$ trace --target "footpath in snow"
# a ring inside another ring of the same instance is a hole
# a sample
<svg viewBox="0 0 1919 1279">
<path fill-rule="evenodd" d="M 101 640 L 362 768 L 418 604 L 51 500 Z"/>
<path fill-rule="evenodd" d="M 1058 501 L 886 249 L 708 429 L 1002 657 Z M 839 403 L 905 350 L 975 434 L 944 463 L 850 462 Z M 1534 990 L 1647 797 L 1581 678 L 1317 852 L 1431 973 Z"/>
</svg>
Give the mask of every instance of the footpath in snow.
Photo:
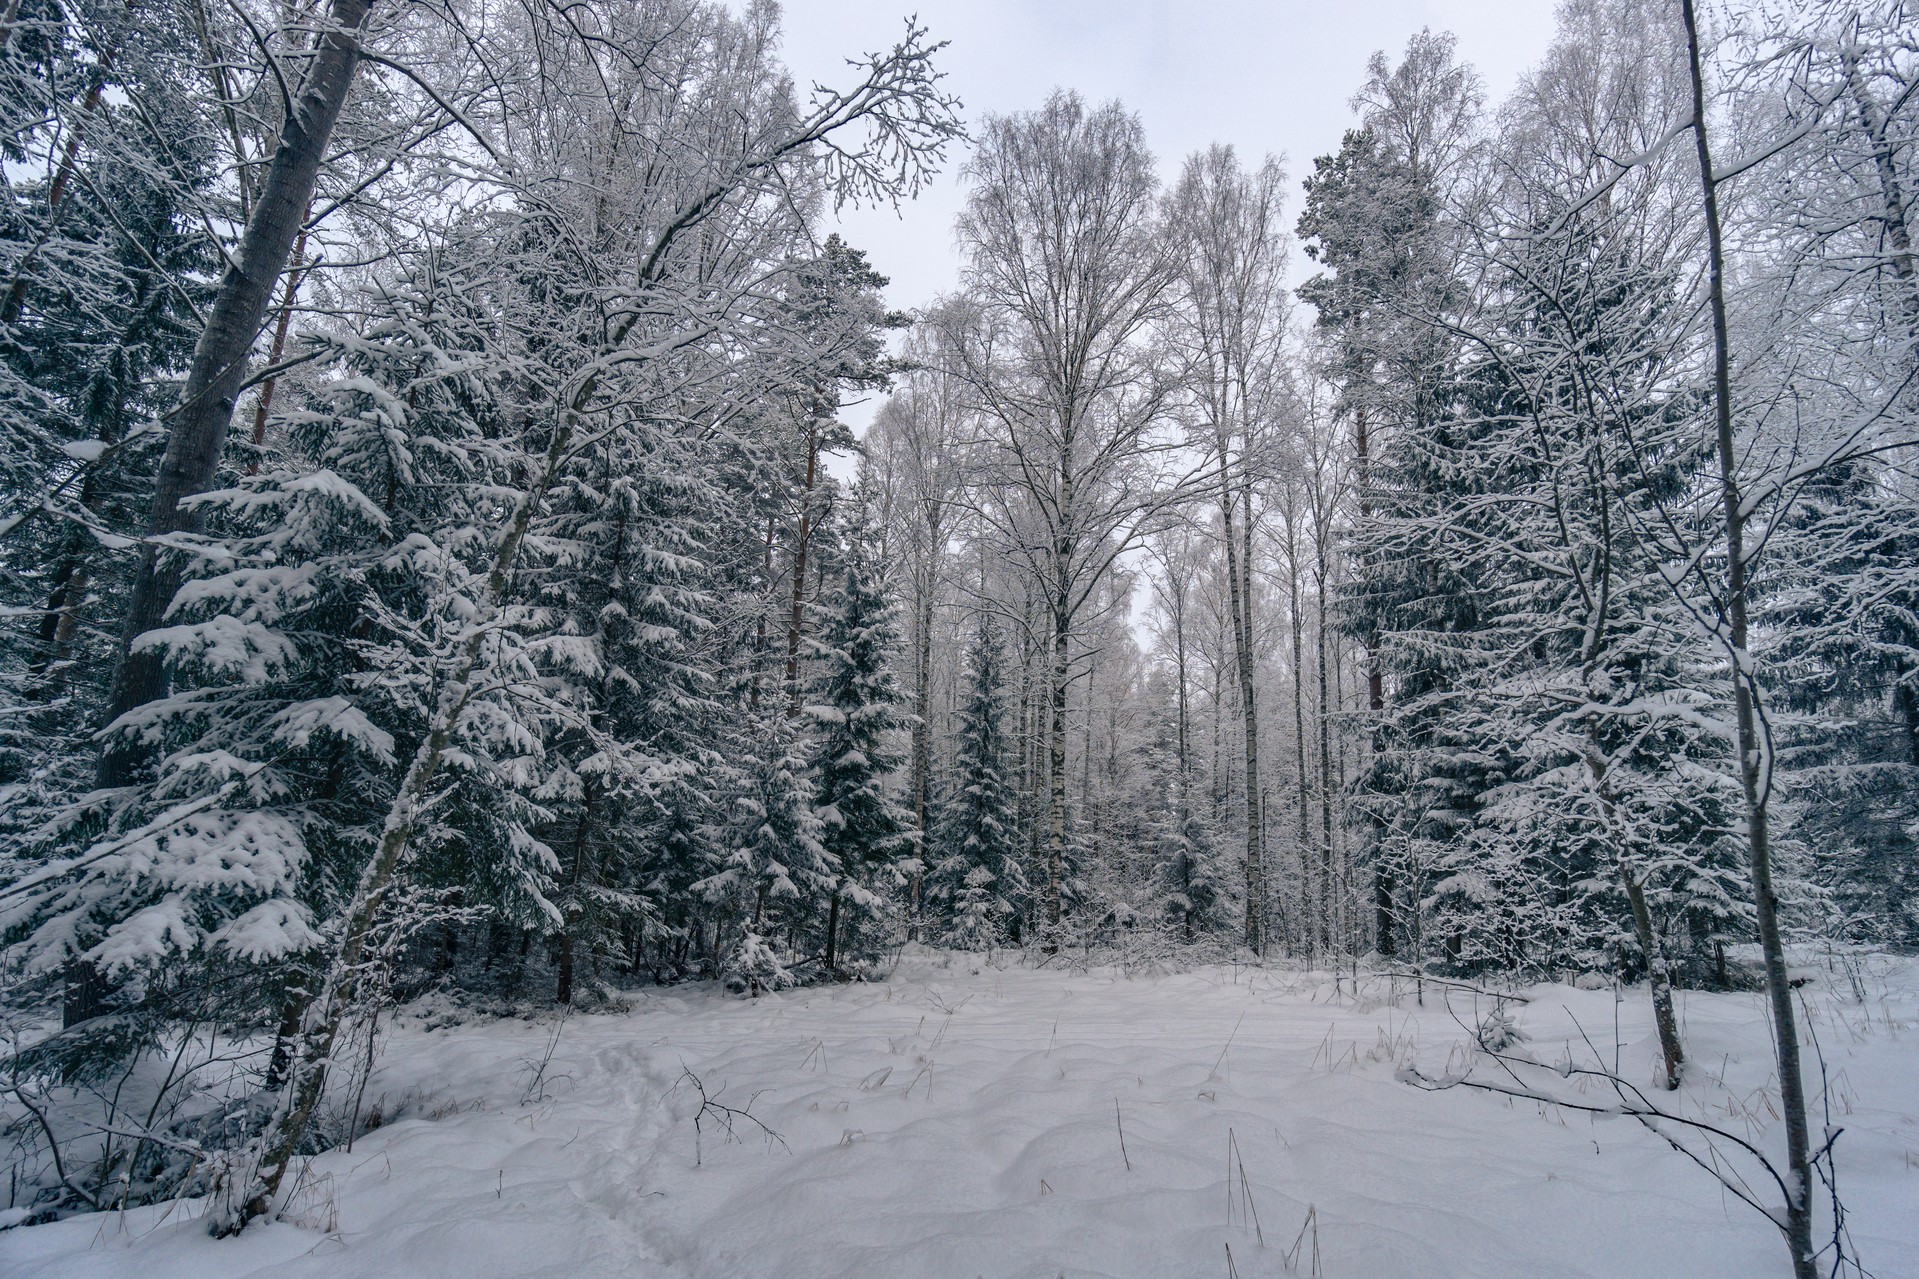
<svg viewBox="0 0 1919 1279">
<path fill-rule="evenodd" d="M 1768 1225 L 1631 1118 L 1596 1117 L 1465 1090 L 1426 1094 L 1394 1078 L 1412 1060 L 1434 1074 L 1460 1062 L 1484 997 L 1374 978 L 1336 990 L 1330 975 L 1226 968 L 1155 977 L 991 966 L 974 955 L 912 954 L 886 983 L 793 991 L 746 1002 L 706 985 L 635 993 L 625 1014 L 451 1023 L 427 1007 L 400 1016 L 366 1096 L 392 1120 L 313 1163 L 291 1219 L 219 1243 L 207 1238 L 191 1202 L 0 1232 L 0 1273 L 11 1279 L 590 1279 L 920 1279 L 1255 1276 L 1316 1273 L 1335 1279 L 1471 1276 L 1613 1276 L 1747 1279 L 1784 1273 L 1782 1244 Z M 1825 973 L 1802 992 L 1826 1062 L 1855 1247 L 1879 1279 L 1919 1275 L 1919 964 L 1875 958 L 1859 984 Z M 1679 1105 L 1774 1144 L 1767 1029 L 1758 995 L 1687 993 L 1682 1008 L 1693 1069 Z M 1553 986 L 1532 987 L 1514 1013 L 1527 1051 L 1545 1062 L 1618 1040 L 1622 1073 L 1650 1081 L 1656 1052 L 1643 994 Z"/>
</svg>

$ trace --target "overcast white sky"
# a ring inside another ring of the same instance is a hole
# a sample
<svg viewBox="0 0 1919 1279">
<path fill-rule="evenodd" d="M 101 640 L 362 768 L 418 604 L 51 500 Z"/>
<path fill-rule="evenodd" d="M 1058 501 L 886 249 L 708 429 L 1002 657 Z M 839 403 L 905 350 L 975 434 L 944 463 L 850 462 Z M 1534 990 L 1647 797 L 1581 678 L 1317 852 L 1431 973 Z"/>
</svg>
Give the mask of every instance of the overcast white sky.
<svg viewBox="0 0 1919 1279">
<path fill-rule="evenodd" d="M 1037 107 L 1054 86 L 1070 87 L 1095 102 L 1117 98 L 1140 115 L 1164 177 L 1172 177 L 1186 154 L 1216 141 L 1230 142 L 1251 160 L 1269 152 L 1284 157 L 1295 184 L 1316 156 L 1333 151 L 1353 118 L 1347 106 L 1374 49 L 1395 55 L 1422 25 L 1457 34 L 1462 56 L 1478 68 L 1493 102 L 1544 52 L 1552 32 L 1553 0 L 1079 0 L 788 0 L 784 20 L 786 59 L 798 82 L 847 83 L 843 57 L 893 44 L 905 15 L 915 9 L 934 38 L 951 41 L 939 58 L 948 86 L 964 103 L 966 120 Z M 892 282 L 888 300 L 901 309 L 920 306 L 953 287 L 958 272 L 951 227 L 963 200 L 955 159 L 933 188 L 896 215 L 890 210 L 853 210 L 842 217 L 842 231 Z"/>
<path fill-rule="evenodd" d="M 1054 87 L 1071 87 L 1093 102 L 1118 99 L 1140 115 L 1164 180 L 1174 177 L 1185 155 L 1222 140 L 1254 162 L 1267 153 L 1283 157 L 1294 186 L 1287 222 L 1298 214 L 1298 182 L 1317 156 L 1331 152 L 1354 119 L 1347 104 L 1364 77 L 1366 61 L 1376 49 L 1395 57 L 1422 26 L 1457 34 L 1461 56 L 1479 70 L 1490 102 L 1497 102 L 1544 52 L 1553 33 L 1553 0 L 1068 0 L 784 0 L 785 58 L 799 85 L 849 83 L 843 58 L 893 45 L 908 13 L 917 12 L 933 38 L 950 42 L 938 61 L 968 120 L 1037 107 Z M 903 310 L 923 306 L 956 285 L 959 265 L 951 227 L 965 197 L 958 171 L 965 155 L 957 153 L 930 190 L 902 209 L 848 210 L 839 217 L 839 229 L 890 281 L 888 303 Z M 881 396 L 842 406 L 841 417 L 863 434 Z M 826 460 L 840 479 L 852 477 L 853 458 Z"/>
<path fill-rule="evenodd" d="M 1055 86 L 1074 88 L 1094 102 L 1118 99 L 1140 115 L 1164 179 L 1174 177 L 1184 156 L 1215 141 L 1229 142 L 1254 163 L 1267 152 L 1283 157 L 1295 187 L 1287 221 L 1298 213 L 1298 181 L 1316 156 L 1331 152 L 1354 121 L 1348 105 L 1373 50 L 1395 56 L 1422 26 L 1457 34 L 1462 56 L 1478 69 L 1494 103 L 1545 50 L 1553 29 L 1553 0 L 1084 0 L 789 0 L 784 4 L 785 58 L 799 85 L 849 83 L 844 57 L 892 46 L 907 14 L 916 11 L 935 39 L 950 41 L 938 60 L 968 119 L 1035 108 Z M 923 306 L 956 285 L 959 265 L 951 228 L 964 200 L 958 153 L 932 187 L 903 209 L 849 209 L 839 219 L 841 233 L 890 279 L 889 304 L 905 310 Z M 877 407 L 877 398 L 845 406 L 841 416 L 862 431 Z"/>
</svg>

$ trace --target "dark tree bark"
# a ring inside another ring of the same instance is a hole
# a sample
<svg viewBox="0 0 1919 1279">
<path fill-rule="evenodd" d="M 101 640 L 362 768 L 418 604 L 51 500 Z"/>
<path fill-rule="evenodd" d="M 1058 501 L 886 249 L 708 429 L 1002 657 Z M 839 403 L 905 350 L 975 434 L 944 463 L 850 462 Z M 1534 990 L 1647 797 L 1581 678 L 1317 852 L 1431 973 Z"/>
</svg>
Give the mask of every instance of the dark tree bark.
<svg viewBox="0 0 1919 1279">
<path fill-rule="evenodd" d="M 826 925 L 823 958 L 824 969 L 829 975 L 838 971 L 838 952 L 837 947 L 840 924 L 842 893 L 837 886 L 830 899 L 828 919 Z"/>
<path fill-rule="evenodd" d="M 1299 582 L 1300 569 L 1297 527 L 1289 519 L 1287 536 L 1289 629 L 1291 651 L 1297 812 L 1296 839 L 1303 861 L 1310 842 L 1310 823 L 1311 811 L 1304 712 L 1303 622 Z"/>
<path fill-rule="evenodd" d="M 1317 624 L 1316 647 L 1318 712 L 1317 716 L 1318 760 L 1321 828 L 1318 855 L 1320 874 L 1320 905 L 1322 938 L 1329 952 L 1335 946 L 1334 905 L 1334 858 L 1333 791 L 1329 673 L 1331 639 L 1326 602 L 1331 578 L 1326 552 L 1326 538 L 1323 534 L 1316 537 L 1317 601 Z"/>
<path fill-rule="evenodd" d="M 817 477 L 819 439 L 816 427 L 809 423 L 805 441 L 804 485 L 801 494 L 792 570 L 789 623 L 786 643 L 785 674 L 789 716 L 798 715 L 802 699 L 799 677 L 799 653 L 804 623 L 805 579 L 812 528 L 813 503 Z"/>
<path fill-rule="evenodd" d="M 283 357 L 298 289 L 303 278 L 307 229 L 303 226 L 292 252 L 292 269 L 287 275 L 267 361 L 269 368 L 277 365 Z M 278 380 L 276 376 L 267 378 L 261 386 L 255 410 L 250 443 L 258 450 L 264 446 L 266 430 Z M 249 474 L 257 473 L 258 463 L 257 458 L 248 465 Z M 388 507 L 390 512 L 393 497 L 390 485 Z M 413 392 L 409 390 L 409 407 Z"/>
<path fill-rule="evenodd" d="M 1246 896 L 1243 942 L 1256 956 L 1265 949 L 1265 888 L 1258 749 L 1258 723 L 1253 671 L 1250 584 L 1250 486 L 1237 495 L 1244 505 L 1244 524 L 1235 521 L 1235 495 L 1227 480 L 1226 441 L 1222 427 L 1220 443 L 1222 533 L 1225 546 L 1237 685 L 1242 717 L 1246 837 L 1243 871 Z"/>
<path fill-rule="evenodd" d="M 1184 583 L 1175 583 L 1173 589 L 1179 593 L 1173 614 L 1176 687 L 1176 762 L 1177 778 L 1176 819 L 1181 836 L 1187 832 L 1191 813 L 1190 704 L 1188 647 L 1186 635 L 1186 609 L 1183 595 Z M 1188 849 L 1181 870 L 1181 891 L 1187 903 L 1182 913 L 1182 934 L 1187 943 L 1195 940 L 1197 920 L 1191 897 L 1194 850 Z"/>
<path fill-rule="evenodd" d="M 914 576 L 914 686 L 915 720 L 911 732 L 911 783 L 916 826 L 921 839 L 921 869 L 915 871 L 911 886 L 911 936 L 918 939 L 926 863 L 925 851 L 930 845 L 930 800 L 932 627 L 934 600 L 938 579 L 937 560 L 942 532 L 938 504 L 928 503 L 923 510 L 926 538 L 925 562 Z"/>
<path fill-rule="evenodd" d="M 1378 832 L 1375 828 L 1373 892 L 1377 949 L 1381 956 L 1390 959 L 1397 954 L 1395 886 L 1391 868 L 1378 848 Z M 1373 736 L 1374 759 L 1377 758 L 1379 724 L 1384 710 L 1383 677 L 1378 656 L 1378 637 L 1376 631 L 1365 638 L 1369 722 Z M 1368 495 L 1370 449 L 1365 407 L 1362 403 L 1355 409 L 1355 453 L 1359 498 L 1359 512 L 1362 522 L 1371 515 Z"/>
<path fill-rule="evenodd" d="M 560 933 L 555 998 L 559 1005 L 570 1005 L 574 995 L 576 942 L 583 915 L 583 908 L 579 900 L 589 876 L 589 844 L 596 789 L 590 782 L 586 788 L 575 826 L 572 856 L 568 881 L 571 899 L 566 906 L 566 917 Z"/>
<path fill-rule="evenodd" d="M 1050 925 L 1058 926 L 1062 918 L 1065 851 L 1067 832 L 1066 791 L 1067 741 L 1067 690 L 1070 668 L 1070 631 L 1072 622 L 1063 602 L 1055 607 L 1048 679 L 1048 699 L 1045 707 L 1047 740 L 1046 755 L 1047 805 L 1046 851 L 1047 869 L 1046 919 Z"/>
<path fill-rule="evenodd" d="M 909 888 L 909 939 L 918 940 L 921 934 L 926 872 L 932 847 L 931 816 L 931 764 L 933 721 L 931 691 L 934 611 L 941 579 L 945 508 L 940 497 L 921 488 L 915 494 L 918 549 L 908 578 L 912 595 L 912 676 L 914 720 L 910 730 L 909 787 L 921 847 Z M 924 486 L 924 466 L 918 468 L 917 481 Z"/>
</svg>

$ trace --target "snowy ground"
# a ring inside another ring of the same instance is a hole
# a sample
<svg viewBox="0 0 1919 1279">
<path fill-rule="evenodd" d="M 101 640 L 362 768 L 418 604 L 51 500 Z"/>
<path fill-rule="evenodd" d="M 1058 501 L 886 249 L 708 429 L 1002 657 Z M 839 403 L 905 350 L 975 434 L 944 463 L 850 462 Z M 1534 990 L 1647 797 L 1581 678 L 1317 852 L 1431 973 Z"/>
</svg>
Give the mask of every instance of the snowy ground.
<svg viewBox="0 0 1919 1279">
<path fill-rule="evenodd" d="M 1328 1279 L 1458 1276 L 1760 1276 L 1782 1273 L 1782 1247 L 1772 1229 L 1631 1119 L 1593 1117 L 1463 1090 L 1429 1095 L 1395 1079 L 1395 1066 L 1413 1058 L 1438 1073 L 1466 1036 L 1430 985 L 1424 1007 L 1380 978 L 1336 994 L 1327 976 L 1239 969 L 1150 977 L 995 968 L 969 956 L 911 956 L 889 982 L 737 1000 L 706 986 L 636 994 L 627 1015 L 577 1016 L 564 1024 L 541 1090 L 523 1101 L 555 1024 L 497 1021 L 433 1028 L 428 1009 L 401 1018 L 368 1094 L 399 1119 L 316 1161 L 295 1221 L 217 1243 L 205 1237 L 192 1203 L 0 1232 L 0 1271 L 13 1279 L 138 1279 L 680 1276 L 707 1279 L 1311 1275 L 1315 1232 Z M 1826 972 L 1804 991 L 1827 1062 L 1854 1242 L 1879 1279 L 1919 1275 L 1919 963 L 1871 962 L 1860 1003 L 1849 980 Z M 1773 1140 L 1766 1031 L 1757 995 L 1688 995 L 1683 1009 L 1694 1066 L 1685 1104 Z M 1529 1052 L 1550 1062 L 1588 1033 L 1610 1055 L 1617 1008 L 1622 1069 L 1649 1080 L 1655 1053 L 1643 994 L 1537 986 L 1517 1015 Z M 717 1099 L 765 1123 L 694 1129 L 699 1097 L 688 1071 Z M 1451 1009 L 1470 1025 L 1475 997 L 1454 991 Z"/>
</svg>

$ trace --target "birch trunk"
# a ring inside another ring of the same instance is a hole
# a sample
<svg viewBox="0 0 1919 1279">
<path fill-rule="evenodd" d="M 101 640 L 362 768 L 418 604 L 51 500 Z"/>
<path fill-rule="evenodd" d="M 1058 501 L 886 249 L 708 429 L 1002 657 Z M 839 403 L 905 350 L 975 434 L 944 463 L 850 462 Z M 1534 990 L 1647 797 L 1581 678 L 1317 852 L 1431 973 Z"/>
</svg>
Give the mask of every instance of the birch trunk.
<svg viewBox="0 0 1919 1279">
<path fill-rule="evenodd" d="M 1297 842 L 1302 862 L 1306 861 L 1310 845 L 1311 807 L 1304 710 L 1303 623 L 1299 579 L 1299 561 L 1296 526 L 1288 522 L 1288 595 L 1293 699 L 1297 804 Z"/>
<path fill-rule="evenodd" d="M 1046 716 L 1047 747 L 1046 752 L 1047 823 L 1046 838 L 1047 879 L 1046 919 L 1056 929 L 1061 921 L 1066 837 L 1067 695 L 1070 649 L 1070 620 L 1062 608 L 1055 611 L 1048 677 Z M 1056 937 L 1048 941 L 1055 945 Z"/>
<path fill-rule="evenodd" d="M 1720 474 L 1726 557 L 1724 643 L 1730 660 L 1735 706 L 1735 731 L 1757 930 L 1762 951 L 1788 1149 L 1786 1218 L 1783 1226 L 1796 1279 L 1816 1279 L 1817 1268 L 1812 1239 L 1812 1160 L 1799 1045 L 1771 863 L 1769 815 L 1769 761 L 1749 640 L 1746 520 L 1739 477 L 1730 376 L 1730 341 L 1725 300 L 1723 237 L 1705 113 L 1704 76 L 1694 0 L 1681 0 L 1692 93 L 1692 120 L 1708 246 L 1708 288 L 1713 338 L 1713 375 L 1716 449 Z"/>
<path fill-rule="evenodd" d="M 1316 644 L 1318 712 L 1317 716 L 1318 760 L 1321 828 L 1318 855 L 1321 873 L 1323 938 L 1328 950 L 1332 950 L 1334 939 L 1333 910 L 1334 858 L 1332 800 L 1333 793 L 1329 675 L 1330 638 L 1326 605 L 1326 597 L 1329 575 L 1324 535 L 1317 537 L 1317 625 Z"/>
<path fill-rule="evenodd" d="M 1646 962 L 1657 1031 L 1661 1046 L 1663 1067 L 1662 1086 L 1669 1091 L 1678 1089 L 1684 1062 L 1683 1045 L 1678 1032 L 1669 966 L 1654 930 L 1643 881 L 1628 862 L 1622 859 L 1622 875 L 1637 938 Z"/>
<path fill-rule="evenodd" d="M 286 1087 L 259 1145 L 259 1156 L 244 1185 L 213 1213 L 212 1232 L 230 1236 L 270 1210 L 322 1091 L 332 1048 L 353 996 L 366 944 L 422 813 L 431 798 L 434 778 L 471 697 L 491 627 L 486 623 L 504 601 L 531 520 L 566 455 L 572 436 L 571 413 L 564 413 L 553 432 L 542 467 L 517 506 L 491 563 L 481 603 L 482 612 L 458 647 L 427 732 L 417 748 L 388 811 L 374 855 L 366 865 L 343 917 L 340 936 L 318 993 L 309 999 L 302 1013 L 298 1048 Z"/>
<path fill-rule="evenodd" d="M 147 529 L 148 541 L 129 599 L 106 719 L 109 723 L 166 693 L 163 656 L 157 651 L 133 652 L 133 640 L 162 622 L 183 574 L 176 556 L 161 554 L 157 539 L 179 532 L 198 533 L 204 517 L 181 503 L 211 486 L 246 373 L 249 353 L 263 323 L 271 293 L 302 226 L 333 131 L 360 62 L 360 37 L 373 0 L 331 0 L 326 29 L 320 34 L 236 252 L 223 276 L 194 352 L 157 478 Z M 127 735 L 107 738 L 98 767 L 98 785 L 114 788 L 129 783 L 144 754 Z"/>
</svg>

